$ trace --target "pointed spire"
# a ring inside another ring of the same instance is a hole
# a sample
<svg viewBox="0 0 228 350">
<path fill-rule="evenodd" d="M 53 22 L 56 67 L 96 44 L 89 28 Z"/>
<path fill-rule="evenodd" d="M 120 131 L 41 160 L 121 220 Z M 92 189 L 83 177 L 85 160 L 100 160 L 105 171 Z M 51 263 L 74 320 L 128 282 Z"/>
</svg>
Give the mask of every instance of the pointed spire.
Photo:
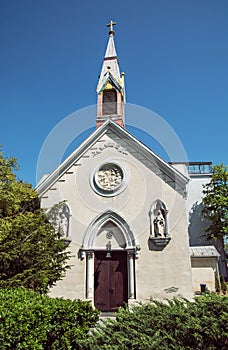
<svg viewBox="0 0 228 350">
<path fill-rule="evenodd" d="M 105 120 L 110 119 L 116 121 L 119 125 L 124 126 L 124 104 L 125 100 L 124 87 L 124 76 L 120 74 L 119 64 L 115 47 L 114 38 L 114 34 L 113 26 L 116 25 L 116 22 L 110 21 L 110 23 L 106 25 L 110 28 L 109 33 L 109 37 L 104 59 L 97 87 L 98 99 L 97 127 L 99 127 Z"/>
<path fill-rule="evenodd" d="M 104 82 L 107 80 L 108 74 L 109 73 L 111 73 L 112 77 L 120 84 L 121 79 L 118 60 L 114 41 L 114 34 L 113 25 L 116 25 L 116 22 L 110 21 L 110 23 L 106 25 L 110 27 L 109 36 L 109 38 L 107 46 L 103 63 L 102 68 L 97 87 L 97 91 L 99 94 L 99 92 L 103 87 Z"/>
<path fill-rule="evenodd" d="M 113 34 L 110 34 L 108 43 L 105 55 L 105 59 L 112 58 L 114 59 L 115 57 L 117 60 L 117 55 L 115 47 L 114 38 Z"/>
</svg>

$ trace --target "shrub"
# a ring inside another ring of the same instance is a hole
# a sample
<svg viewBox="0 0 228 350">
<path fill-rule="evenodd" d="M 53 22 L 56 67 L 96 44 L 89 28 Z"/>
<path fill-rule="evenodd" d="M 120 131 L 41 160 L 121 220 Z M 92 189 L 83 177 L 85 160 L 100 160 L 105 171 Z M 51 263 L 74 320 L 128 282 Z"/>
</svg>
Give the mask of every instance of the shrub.
<svg viewBox="0 0 228 350">
<path fill-rule="evenodd" d="M 80 300 L 65 300 L 61 298 L 52 298 L 46 295 L 42 295 L 22 288 L 14 289 L 0 289 L 0 349 L 3 350 L 9 349 L 10 350 L 16 349 L 31 350 L 45 349 L 50 350 L 75 349 L 79 340 L 87 336 L 89 329 L 94 326 L 98 319 L 98 311 L 94 310 L 89 302 L 84 302 Z"/>
<path fill-rule="evenodd" d="M 130 309 L 120 309 L 116 316 L 116 320 L 109 320 L 98 326 L 91 336 L 85 340 L 81 341 L 81 349 L 91 349 L 96 350 L 101 349 L 112 350 L 116 349 L 121 350 L 133 349 L 137 350 L 162 349 L 172 350 L 185 349 L 227 349 L 228 345 L 228 298 L 215 295 L 206 295 L 199 298 L 194 302 L 174 300 L 166 303 L 158 302 L 153 302 L 149 304 L 136 306 Z"/>
</svg>

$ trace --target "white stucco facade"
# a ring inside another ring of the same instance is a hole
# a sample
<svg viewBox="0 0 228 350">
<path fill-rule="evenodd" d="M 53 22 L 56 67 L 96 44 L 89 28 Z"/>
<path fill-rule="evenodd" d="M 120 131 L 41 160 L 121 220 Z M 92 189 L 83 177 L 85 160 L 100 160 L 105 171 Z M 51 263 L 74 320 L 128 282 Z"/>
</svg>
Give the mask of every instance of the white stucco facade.
<svg viewBox="0 0 228 350">
<path fill-rule="evenodd" d="M 179 295 L 190 298 L 193 294 L 190 258 L 188 241 L 187 220 L 184 195 L 187 179 L 153 154 L 118 126 L 110 121 L 103 129 L 102 135 L 89 142 L 88 147 L 81 155 L 71 159 L 72 164 L 64 171 L 58 170 L 58 177 L 51 182 L 48 177 L 39 186 L 42 207 L 47 208 L 65 200 L 70 209 L 70 229 L 68 237 L 71 241 L 70 248 L 74 256 L 71 261 L 72 267 L 67 273 L 66 277 L 52 289 L 51 294 L 55 296 L 62 296 L 72 298 L 93 299 L 94 280 L 93 267 L 93 255 L 94 251 L 106 250 L 109 241 L 113 250 L 126 250 L 128 254 L 128 299 L 147 301 L 153 298 L 167 298 Z M 124 180 L 123 189 L 108 195 L 96 190 L 92 184 L 96 170 L 101 164 L 110 163 L 118 164 L 124 170 Z M 151 207 L 157 200 L 161 201 L 167 209 L 167 228 L 166 237 L 156 237 L 151 234 L 153 222 Z M 112 239 L 107 239 L 107 230 L 115 231 Z M 168 178 L 168 172 L 173 172 L 173 179 Z M 160 170 L 162 165 L 165 170 Z M 163 246 L 159 245 L 162 241 Z"/>
</svg>

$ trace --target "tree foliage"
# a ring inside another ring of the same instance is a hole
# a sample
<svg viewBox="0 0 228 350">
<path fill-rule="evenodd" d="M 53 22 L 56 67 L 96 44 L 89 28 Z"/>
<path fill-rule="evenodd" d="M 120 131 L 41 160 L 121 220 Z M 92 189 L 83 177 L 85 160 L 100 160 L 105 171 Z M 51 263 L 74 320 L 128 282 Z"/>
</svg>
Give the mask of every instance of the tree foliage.
<svg viewBox="0 0 228 350">
<path fill-rule="evenodd" d="M 211 180 L 208 184 L 204 185 L 203 195 L 204 193 L 203 203 L 204 207 L 203 212 L 204 217 L 209 221 L 209 225 L 206 231 L 207 235 L 209 239 L 215 239 L 222 238 L 228 234 L 228 166 L 221 164 L 213 167 L 213 171 L 212 175 Z"/>
<path fill-rule="evenodd" d="M 66 270 L 69 266 L 66 264 L 70 254 L 67 250 L 66 242 L 59 235 L 53 227 L 48 221 L 45 212 L 40 207 L 38 196 L 35 190 L 28 184 L 21 181 L 17 180 L 15 172 L 19 167 L 15 158 L 4 158 L 0 149 L 0 287 L 23 286 L 37 291 L 44 292 L 58 280 L 62 278 Z"/>
</svg>

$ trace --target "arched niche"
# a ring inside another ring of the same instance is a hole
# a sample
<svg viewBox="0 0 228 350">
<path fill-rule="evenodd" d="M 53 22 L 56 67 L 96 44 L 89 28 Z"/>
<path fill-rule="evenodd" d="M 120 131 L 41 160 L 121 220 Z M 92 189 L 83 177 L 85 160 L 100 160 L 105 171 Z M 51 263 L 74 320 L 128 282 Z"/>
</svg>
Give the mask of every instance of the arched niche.
<svg viewBox="0 0 228 350">
<path fill-rule="evenodd" d="M 166 238 L 170 237 L 169 233 L 168 222 L 168 210 L 164 202 L 163 202 L 159 199 L 155 200 L 152 205 L 149 213 L 150 217 L 150 238 Z"/>
<path fill-rule="evenodd" d="M 64 238 L 69 239 L 70 233 L 70 222 L 71 212 L 69 206 L 65 203 L 61 203 L 52 207 L 49 211 L 49 219 L 50 223 L 54 226 L 55 230 L 59 235 L 59 236 Z"/>
<path fill-rule="evenodd" d="M 61 231 L 62 236 L 66 238 L 68 238 L 70 234 L 70 218 L 71 214 L 70 213 L 70 209 L 68 205 L 66 204 L 64 204 L 59 213 L 60 220 L 59 227 Z"/>
</svg>

